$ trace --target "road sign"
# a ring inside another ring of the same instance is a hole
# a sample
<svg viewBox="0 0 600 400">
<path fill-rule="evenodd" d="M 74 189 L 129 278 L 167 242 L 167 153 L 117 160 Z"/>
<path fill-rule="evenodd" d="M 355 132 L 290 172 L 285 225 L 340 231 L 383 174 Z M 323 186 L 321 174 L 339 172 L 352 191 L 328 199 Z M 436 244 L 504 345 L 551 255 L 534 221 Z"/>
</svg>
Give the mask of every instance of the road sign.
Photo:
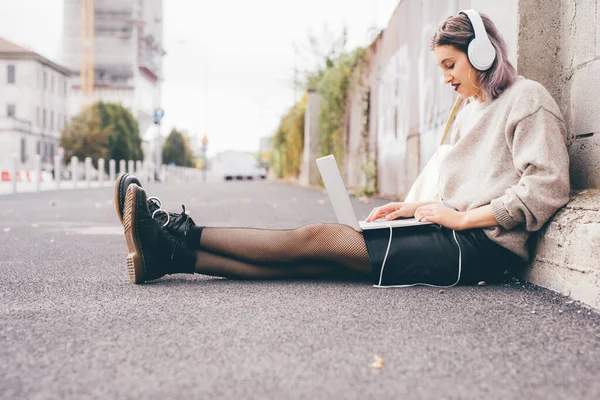
<svg viewBox="0 0 600 400">
<path fill-rule="evenodd" d="M 153 113 L 154 120 L 157 122 L 160 122 L 164 115 L 164 110 L 161 108 L 156 108 Z"/>
</svg>

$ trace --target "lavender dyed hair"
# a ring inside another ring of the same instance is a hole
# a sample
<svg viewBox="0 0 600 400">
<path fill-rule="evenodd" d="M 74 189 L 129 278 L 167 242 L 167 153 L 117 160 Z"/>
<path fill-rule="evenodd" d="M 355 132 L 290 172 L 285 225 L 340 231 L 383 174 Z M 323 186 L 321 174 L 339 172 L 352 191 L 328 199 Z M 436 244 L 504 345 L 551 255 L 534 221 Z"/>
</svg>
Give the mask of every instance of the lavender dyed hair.
<svg viewBox="0 0 600 400">
<path fill-rule="evenodd" d="M 488 16 L 484 14 L 480 14 L 490 40 L 496 51 L 496 58 L 491 67 L 485 71 L 480 71 L 476 70 L 479 85 L 486 99 L 496 99 L 507 88 L 515 81 L 517 74 L 515 69 L 508 59 L 506 43 L 497 29 L 495 25 Z M 438 28 L 431 41 L 431 51 L 437 46 L 450 45 L 462 52 L 467 53 L 468 45 L 474 37 L 474 31 L 471 23 L 468 17 L 462 13 L 457 15 L 447 18 Z"/>
</svg>

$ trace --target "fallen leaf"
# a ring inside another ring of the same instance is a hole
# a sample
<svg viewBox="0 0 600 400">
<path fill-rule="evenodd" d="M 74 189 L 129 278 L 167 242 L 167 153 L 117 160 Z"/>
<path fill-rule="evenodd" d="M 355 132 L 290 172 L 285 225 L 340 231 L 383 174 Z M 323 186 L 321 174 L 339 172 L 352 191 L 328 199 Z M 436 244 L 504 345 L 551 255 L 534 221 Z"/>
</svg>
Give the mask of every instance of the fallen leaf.
<svg viewBox="0 0 600 400">
<path fill-rule="evenodd" d="M 377 355 L 374 355 L 374 361 L 371 365 L 371 368 L 380 369 L 382 369 L 384 366 L 383 359 Z"/>
<path fill-rule="evenodd" d="M 485 286 L 486 284 L 486 282 L 484 281 L 480 281 L 479 283 L 478 281 L 478 286 Z"/>
</svg>

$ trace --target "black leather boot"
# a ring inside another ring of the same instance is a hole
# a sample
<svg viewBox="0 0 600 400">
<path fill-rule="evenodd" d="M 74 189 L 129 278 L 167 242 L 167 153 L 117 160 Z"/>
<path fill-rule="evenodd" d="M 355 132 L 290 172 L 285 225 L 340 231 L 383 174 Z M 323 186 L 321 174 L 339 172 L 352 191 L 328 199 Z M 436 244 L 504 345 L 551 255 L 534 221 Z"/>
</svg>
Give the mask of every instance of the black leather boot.
<svg viewBox="0 0 600 400">
<path fill-rule="evenodd" d="M 140 181 L 134 176 L 126 173 L 122 173 L 117 179 L 114 186 L 114 201 L 118 217 L 123 225 L 123 215 L 124 205 L 126 193 L 128 186 L 134 183 L 140 187 L 142 186 Z"/>
<path fill-rule="evenodd" d="M 136 184 L 130 184 L 127 190 L 124 204 L 123 223 L 128 250 L 127 263 L 129 276 L 132 282 L 141 283 L 157 279 L 167 274 L 184 273 L 194 273 L 196 257 L 196 253 L 180 243 L 183 238 L 177 238 L 166 230 L 161 228 L 159 222 L 151 217 L 147 204 L 146 192 Z"/>
<path fill-rule="evenodd" d="M 156 219 L 160 222 L 161 227 L 177 237 L 185 237 L 191 226 L 195 226 L 194 222 L 185 210 L 185 206 L 182 205 L 183 213 L 171 213 L 163 209 L 159 199 L 155 197 L 149 197 L 147 203 L 149 211 L 152 217 Z M 131 184 L 135 184 L 141 188 L 142 184 L 135 176 L 124 173 L 116 180 L 114 188 L 114 199 L 117 215 L 123 225 L 123 218 L 124 206 L 127 189 Z M 185 244 L 187 245 L 187 240 Z"/>
</svg>

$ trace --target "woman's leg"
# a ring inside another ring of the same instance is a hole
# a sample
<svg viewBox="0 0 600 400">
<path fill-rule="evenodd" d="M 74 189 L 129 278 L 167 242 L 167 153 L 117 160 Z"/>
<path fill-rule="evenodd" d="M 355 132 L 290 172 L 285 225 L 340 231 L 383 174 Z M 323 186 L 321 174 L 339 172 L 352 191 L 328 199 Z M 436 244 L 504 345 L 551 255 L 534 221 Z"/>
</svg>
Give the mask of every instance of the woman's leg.
<svg viewBox="0 0 600 400">
<path fill-rule="evenodd" d="M 203 229 L 200 242 L 200 249 L 209 252 L 251 264 L 266 265 L 295 266 L 313 264 L 317 261 L 334 262 L 342 265 L 351 270 L 362 273 L 369 273 L 371 269 L 365 243 L 361 233 L 346 225 L 318 223 L 295 229 L 284 230 L 243 228 L 213 228 L 207 227 Z"/>
<path fill-rule="evenodd" d="M 203 251 L 197 251 L 196 256 L 195 272 L 200 274 L 225 277 L 235 279 L 323 279 L 327 278 L 340 279 L 368 279 L 370 275 L 366 273 L 351 270 L 335 262 L 327 261 L 312 261 L 283 264 L 254 264 Z"/>
<path fill-rule="evenodd" d="M 162 229 L 160 225 L 149 213 L 146 192 L 134 183 L 128 186 L 124 202 L 123 223 L 128 250 L 127 265 L 130 278 L 136 284 L 160 278 L 166 274 L 185 273 L 198 273 L 228 277 L 251 279 L 351 277 L 367 278 L 371 269 L 363 235 L 346 226 L 334 224 L 317 224 L 289 230 L 207 228 L 195 233 L 200 233 L 198 242 L 186 245 L 178 238 Z M 193 251 L 199 245 L 200 251 Z"/>
</svg>

